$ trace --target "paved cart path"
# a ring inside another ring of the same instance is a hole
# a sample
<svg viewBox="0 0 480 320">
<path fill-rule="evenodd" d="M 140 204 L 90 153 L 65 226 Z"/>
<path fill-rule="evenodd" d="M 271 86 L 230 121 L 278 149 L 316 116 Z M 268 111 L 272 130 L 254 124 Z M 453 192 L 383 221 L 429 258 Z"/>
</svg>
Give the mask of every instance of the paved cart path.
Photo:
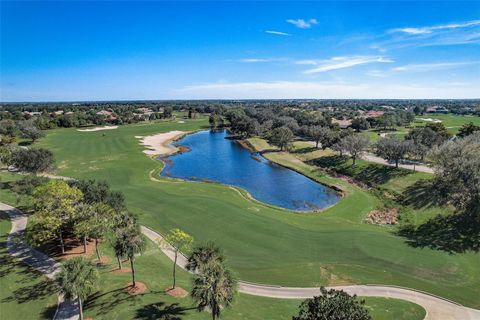
<svg viewBox="0 0 480 320">
<path fill-rule="evenodd" d="M 368 296 L 394 298 L 410 301 L 421 306 L 427 311 L 426 320 L 480 320 L 480 310 L 472 309 L 436 296 L 406 288 L 380 285 L 352 285 L 344 286 L 328 287 L 345 291 L 351 294 L 356 294 L 360 296 Z M 27 225 L 27 216 L 19 210 L 6 204 L 0 203 L 0 210 L 8 213 L 12 222 L 12 228 L 8 237 L 7 244 L 8 251 L 16 258 L 40 271 L 51 280 L 58 271 L 59 263 L 42 253 L 29 247 L 20 239 Z M 288 299 L 304 299 L 319 294 L 319 288 L 315 287 L 297 288 L 258 284 L 239 281 L 239 292 L 247 294 L 266 297 Z M 64 301 L 62 296 L 59 296 L 59 305 L 54 319 L 65 320 L 78 320 L 78 307 L 74 302 Z M 142 226 L 142 232 L 146 237 L 155 242 L 161 242 L 160 248 L 173 262 L 174 252 L 171 246 L 161 241 L 163 237 L 152 229 Z M 184 269 L 187 261 L 185 256 L 179 255 L 177 265 Z"/>
<path fill-rule="evenodd" d="M 7 238 L 7 250 L 13 257 L 26 264 L 34 268 L 45 275 L 48 279 L 53 280 L 55 275 L 59 270 L 60 264 L 51 258 L 41 252 L 34 249 L 25 244 L 23 240 L 23 234 L 27 225 L 27 216 L 21 211 L 11 206 L 0 202 L 0 211 L 4 211 L 9 215 L 11 222 L 11 229 Z M 76 320 L 79 318 L 78 313 L 78 307 L 76 303 L 68 300 L 64 300 L 63 296 L 59 294 L 57 310 L 53 319 L 62 320 Z"/>
<path fill-rule="evenodd" d="M 471 309 L 450 301 L 425 293 L 406 288 L 377 285 L 352 285 L 348 286 L 344 286 L 328 287 L 333 289 L 343 290 L 350 294 L 356 294 L 360 296 L 367 296 L 393 298 L 405 300 L 415 303 L 423 307 L 427 311 L 426 320 L 480 320 L 480 310 Z M 239 292 L 247 294 L 266 297 L 288 299 L 305 299 L 319 294 L 319 287 L 307 288 L 286 287 L 258 284 L 241 281 L 239 283 Z M 159 248 L 174 262 L 174 252 L 171 246 L 163 242 L 163 238 L 160 234 L 149 228 L 142 226 L 142 233 L 152 241 L 162 243 Z M 186 257 L 180 254 L 177 260 L 177 265 L 184 269 L 187 262 Z"/>
</svg>

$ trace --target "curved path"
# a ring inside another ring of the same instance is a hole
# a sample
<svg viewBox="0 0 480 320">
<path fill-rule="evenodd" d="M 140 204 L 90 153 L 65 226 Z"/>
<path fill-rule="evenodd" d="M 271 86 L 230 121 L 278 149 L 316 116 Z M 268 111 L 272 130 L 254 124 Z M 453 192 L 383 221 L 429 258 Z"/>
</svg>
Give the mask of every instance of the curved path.
<svg viewBox="0 0 480 320">
<path fill-rule="evenodd" d="M 421 292 L 410 289 L 390 286 L 376 285 L 352 285 L 350 286 L 344 286 L 328 287 L 333 289 L 343 290 L 350 294 L 355 294 L 361 296 L 369 296 L 393 298 L 405 300 L 415 303 L 423 307 L 427 311 L 426 320 L 480 320 L 480 310 L 471 309 L 445 299 Z M 304 299 L 312 297 L 319 294 L 319 287 L 307 288 L 283 287 L 250 283 L 243 281 L 239 281 L 239 292 L 247 294 L 266 297 L 288 299 Z M 160 242 L 164 239 L 160 234 L 149 228 L 142 226 L 142 232 L 146 237 L 155 242 Z M 160 247 L 163 252 L 174 262 L 174 250 L 170 245 L 163 243 Z M 177 260 L 177 265 L 185 270 L 185 266 L 187 262 L 186 257 L 180 254 Z"/>
<path fill-rule="evenodd" d="M 22 262 L 34 268 L 45 275 L 48 278 L 52 280 L 57 272 L 59 271 L 60 264 L 53 259 L 42 253 L 26 245 L 23 240 L 23 233 L 25 230 L 27 223 L 27 216 L 21 211 L 11 206 L 0 202 L 0 211 L 6 212 L 10 218 L 12 226 L 7 238 L 7 249 L 12 256 Z M 63 296 L 59 294 L 58 301 L 58 306 L 54 318 L 58 320 L 76 320 L 79 318 L 78 313 L 78 306 L 76 303 L 69 300 L 64 300 Z"/>
<path fill-rule="evenodd" d="M 345 291 L 350 294 L 356 294 L 360 296 L 371 296 L 393 298 L 405 300 L 415 303 L 421 306 L 427 311 L 426 320 L 480 320 L 480 310 L 472 309 L 436 296 L 406 288 L 380 285 L 353 285 L 345 286 L 328 287 Z M 33 267 L 52 280 L 59 268 L 59 264 L 53 259 L 38 251 L 27 246 L 22 240 L 21 236 L 27 226 L 27 216 L 18 209 L 0 202 L 0 211 L 6 211 L 12 221 L 12 227 L 7 240 L 7 248 L 10 254 L 19 260 Z M 319 294 L 319 288 L 315 287 L 306 288 L 286 287 L 257 284 L 239 281 L 239 292 L 247 294 L 272 298 L 295 299 L 304 299 Z M 60 295 L 58 301 L 58 307 L 54 319 L 63 320 L 78 320 L 78 307 L 75 302 L 66 300 Z M 163 238 L 160 234 L 142 225 L 142 233 L 152 241 L 157 242 Z M 164 243 L 159 248 L 174 262 L 174 252 L 171 246 Z M 184 269 L 187 261 L 186 257 L 180 254 L 177 261 L 178 266 Z"/>
</svg>

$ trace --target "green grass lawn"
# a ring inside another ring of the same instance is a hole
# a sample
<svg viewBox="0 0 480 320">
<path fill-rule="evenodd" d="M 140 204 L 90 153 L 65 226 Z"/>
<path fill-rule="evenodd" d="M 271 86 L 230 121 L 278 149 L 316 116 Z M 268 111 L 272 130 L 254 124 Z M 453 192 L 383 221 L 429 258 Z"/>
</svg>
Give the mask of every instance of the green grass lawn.
<svg viewBox="0 0 480 320">
<path fill-rule="evenodd" d="M 114 189 L 125 193 L 128 209 L 139 214 L 141 222 L 163 233 L 177 226 L 193 235 L 197 241 L 214 240 L 222 246 L 234 271 L 244 280 L 289 286 L 307 286 L 372 283 L 401 285 L 431 292 L 463 303 L 470 306 L 479 307 L 480 281 L 478 274 L 480 270 L 479 256 L 472 253 L 453 255 L 433 250 L 408 247 L 403 238 L 396 236 L 388 229 L 362 223 L 366 214 L 378 205 L 379 200 L 366 191 L 323 173 L 315 168 L 298 160 L 295 164 L 299 170 L 320 181 L 344 188 L 347 194 L 338 204 L 323 212 L 315 214 L 297 213 L 270 207 L 248 200 L 235 189 L 211 183 L 172 181 L 160 178 L 151 179 L 149 173 L 158 171 L 162 164 L 145 156 L 135 136 L 151 134 L 173 130 L 196 130 L 207 125 L 206 119 L 195 119 L 182 124 L 176 122 L 122 126 L 116 130 L 93 132 L 79 132 L 74 129 L 51 130 L 37 145 L 52 149 L 57 160 L 57 173 L 76 178 L 105 179 Z"/>
<path fill-rule="evenodd" d="M 449 114 L 426 114 L 422 116 L 417 116 L 414 125 L 419 125 L 431 123 L 421 119 L 428 119 L 428 118 L 441 120 L 442 122 L 450 133 L 455 134 L 457 133 L 459 129 L 462 125 L 467 124 L 471 122 L 476 125 L 480 125 L 480 117 L 471 115 L 466 116 Z"/>
<path fill-rule="evenodd" d="M 0 211 L 0 319 L 51 319 L 56 310 L 57 302 L 57 297 L 55 293 L 51 282 L 45 277 L 36 271 L 13 259 L 9 254 L 6 247 L 7 235 L 10 230 L 11 226 L 8 216 L 5 212 Z M 0 193 L 2 201 L 9 200 L 4 197 L 5 192 Z"/>
<path fill-rule="evenodd" d="M 137 281 L 147 284 L 148 289 L 143 295 L 131 296 L 124 291 L 125 286 L 131 279 L 131 273 L 115 273 L 111 271 L 117 268 L 116 260 L 107 242 L 103 242 L 100 247 L 100 253 L 109 257 L 111 262 L 98 267 L 101 275 L 97 290 L 85 303 L 85 316 L 97 319 L 157 319 L 168 315 L 182 319 L 211 319 L 207 312 L 197 313 L 193 300 L 189 297 L 175 298 L 165 294 L 164 290 L 171 285 L 172 262 L 151 241 L 147 240 L 147 249 L 144 254 L 138 257 L 135 262 Z M 51 318 L 56 306 L 56 295 L 49 294 L 54 290 L 41 275 L 11 260 L 6 252 L 4 245 L 5 236 L 11 227 L 6 214 L 0 211 L 0 227 L 1 247 L 0 256 L 2 261 L 0 301 L 1 319 L 12 319 L 17 318 L 26 319 Z M 222 318 L 235 320 L 246 319 L 290 319 L 297 311 L 301 300 L 287 300 L 267 298 L 238 294 L 232 308 L 226 309 Z M 416 304 L 396 299 L 365 297 L 366 305 L 374 320 L 419 320 L 424 318 L 425 310 Z M 177 284 L 188 291 L 191 287 L 191 275 L 177 268 Z M 10 191 L 4 188 L 1 192 L 2 199 L 14 199 Z M 7 182 L 16 179 L 15 175 L 2 173 L 2 179 Z M 130 267 L 125 261 L 124 267 Z"/>
<path fill-rule="evenodd" d="M 132 296 L 124 292 L 123 288 L 131 279 L 131 273 L 120 274 L 110 272 L 117 267 L 115 260 L 109 248 L 103 245 L 101 251 L 109 255 L 113 262 L 108 265 L 101 267 L 101 280 L 99 286 L 100 290 L 93 295 L 86 303 L 86 316 L 91 316 L 97 319 L 156 319 L 165 314 L 175 315 L 182 319 L 211 319 L 210 315 L 206 312 L 197 312 L 193 301 L 190 297 L 180 298 L 173 298 L 163 291 L 172 284 L 171 272 L 173 263 L 149 240 L 146 252 L 136 259 L 136 270 L 137 280 L 146 283 L 149 290 L 142 295 Z M 258 297 L 242 294 L 238 294 L 232 308 L 226 309 L 222 318 L 235 320 L 248 319 L 256 320 L 269 319 L 290 319 L 297 311 L 301 300 L 287 300 Z M 374 320 L 414 319 L 423 319 L 425 311 L 422 307 L 409 302 L 393 299 L 367 297 L 366 306 L 372 314 Z M 177 284 L 188 291 L 191 287 L 191 276 L 183 270 L 178 269 L 177 276 Z"/>
</svg>

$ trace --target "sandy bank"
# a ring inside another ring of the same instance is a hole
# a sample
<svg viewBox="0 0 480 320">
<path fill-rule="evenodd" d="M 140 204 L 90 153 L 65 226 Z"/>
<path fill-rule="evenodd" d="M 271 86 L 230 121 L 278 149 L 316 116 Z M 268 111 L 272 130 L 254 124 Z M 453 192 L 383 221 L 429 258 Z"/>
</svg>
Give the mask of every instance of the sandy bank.
<svg viewBox="0 0 480 320">
<path fill-rule="evenodd" d="M 96 131 L 109 130 L 116 129 L 119 127 L 117 126 L 104 126 L 102 127 L 98 127 L 86 129 L 77 129 L 77 131 L 84 132 L 92 132 Z"/>
<path fill-rule="evenodd" d="M 142 137 L 143 136 L 135 136 L 140 139 L 140 144 L 144 145 L 148 149 L 143 151 L 146 155 L 158 155 L 165 156 L 179 151 L 180 149 L 170 144 L 173 141 L 188 133 L 184 131 L 169 131 L 171 132 L 162 133 L 154 135 Z"/>
</svg>

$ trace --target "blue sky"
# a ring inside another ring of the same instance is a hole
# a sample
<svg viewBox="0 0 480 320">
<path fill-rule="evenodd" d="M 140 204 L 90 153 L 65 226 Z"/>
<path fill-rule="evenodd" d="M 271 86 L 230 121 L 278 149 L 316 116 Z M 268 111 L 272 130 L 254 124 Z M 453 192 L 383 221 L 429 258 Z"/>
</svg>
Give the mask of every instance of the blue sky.
<svg viewBox="0 0 480 320">
<path fill-rule="evenodd" d="M 90 100 L 249 98 L 480 98 L 480 2 L 355 1 L 299 2 L 124 2 L 1 2 L 0 6 L 1 22 L 0 63 L 0 101 L 67 101 Z"/>
</svg>

